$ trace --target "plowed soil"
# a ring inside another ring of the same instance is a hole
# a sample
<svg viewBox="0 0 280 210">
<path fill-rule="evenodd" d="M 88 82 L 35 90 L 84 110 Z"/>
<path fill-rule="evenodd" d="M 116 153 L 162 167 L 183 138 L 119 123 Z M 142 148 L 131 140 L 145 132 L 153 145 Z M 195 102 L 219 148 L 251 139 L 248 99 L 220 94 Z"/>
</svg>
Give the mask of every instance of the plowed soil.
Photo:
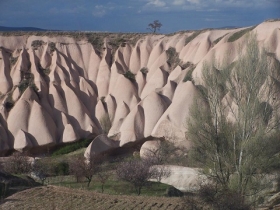
<svg viewBox="0 0 280 210">
<path fill-rule="evenodd" d="M 114 210 L 126 210 L 135 209 L 152 210 L 157 209 L 176 210 L 183 209 L 183 200 L 179 198 L 154 197 L 142 196 L 109 195 L 83 190 L 76 190 L 63 187 L 54 186 L 48 185 L 50 186 L 37 187 L 17 193 L 3 200 L 0 205 L 0 209 L 11 210 L 39 210 L 69 210 L 82 209 L 105 210 L 109 209 Z"/>
</svg>

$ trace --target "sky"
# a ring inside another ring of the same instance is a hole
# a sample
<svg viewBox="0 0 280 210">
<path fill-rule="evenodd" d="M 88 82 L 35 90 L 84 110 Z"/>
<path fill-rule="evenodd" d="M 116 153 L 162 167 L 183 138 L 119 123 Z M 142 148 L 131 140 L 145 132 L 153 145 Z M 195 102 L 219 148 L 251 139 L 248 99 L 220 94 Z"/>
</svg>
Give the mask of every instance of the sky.
<svg viewBox="0 0 280 210">
<path fill-rule="evenodd" d="M 233 26 L 240 27 L 256 25 L 268 19 L 280 18 L 280 0 L 43 0 L 0 0 L 0 26 L 17 27 L 35 27 L 52 30 L 67 30 L 90 31 L 123 32 L 148 32 L 147 28 L 149 24 L 158 19 L 162 24 L 160 33 L 171 33 L 184 30 L 188 30 L 208 28 L 216 28 L 228 26 Z"/>
</svg>

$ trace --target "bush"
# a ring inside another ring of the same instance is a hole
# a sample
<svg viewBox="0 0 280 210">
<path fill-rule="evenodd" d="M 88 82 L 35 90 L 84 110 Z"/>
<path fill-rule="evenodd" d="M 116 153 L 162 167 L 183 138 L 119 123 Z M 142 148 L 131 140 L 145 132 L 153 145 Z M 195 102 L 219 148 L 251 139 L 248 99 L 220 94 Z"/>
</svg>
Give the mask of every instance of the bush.
<svg viewBox="0 0 280 210">
<path fill-rule="evenodd" d="M 4 104 L 5 109 L 6 107 L 7 112 L 8 112 L 13 108 L 14 104 L 14 102 L 8 101 L 7 100 Z"/>
<path fill-rule="evenodd" d="M 144 67 L 140 69 L 140 72 L 145 75 L 148 73 L 148 68 L 146 67 Z"/>
<path fill-rule="evenodd" d="M 221 210 L 249 210 L 250 206 L 249 205 L 245 203 L 244 198 L 237 192 L 232 190 L 220 188 L 218 188 L 212 184 L 207 183 L 209 184 L 205 184 L 201 185 L 196 197 L 197 197 L 197 199 L 193 199 L 193 197 L 187 196 L 184 198 L 185 206 L 189 205 L 189 201 L 191 201 L 191 205 L 195 208 L 192 209 L 203 209 L 201 208 L 202 206 L 209 207 L 213 207 L 210 209 Z"/>
<path fill-rule="evenodd" d="M 166 196 L 171 197 L 181 197 L 185 194 L 176 188 L 172 186 L 170 187 L 168 187 L 166 191 Z"/>
<path fill-rule="evenodd" d="M 126 46 L 126 42 L 128 42 L 122 37 L 118 37 L 114 39 L 111 39 L 109 42 L 109 43 L 112 47 L 115 52 L 121 45 L 121 47 L 125 47 Z"/>
<path fill-rule="evenodd" d="M 129 70 L 127 71 L 123 74 L 127 79 L 128 79 L 133 82 L 134 80 L 135 82 L 135 74 L 134 74 Z"/>
<path fill-rule="evenodd" d="M 32 88 L 35 92 L 38 92 L 38 87 L 33 83 L 34 82 L 26 79 L 25 79 L 21 81 L 18 86 L 20 93 L 20 94 L 24 94 L 23 93 L 28 87 Z"/>
<path fill-rule="evenodd" d="M 180 61 L 179 56 L 175 48 L 171 47 L 166 51 L 166 53 L 168 58 L 167 60 L 167 64 L 172 68 L 174 68 L 180 63 L 181 59 Z"/>
<path fill-rule="evenodd" d="M 224 210 L 250 210 L 250 206 L 244 202 L 244 200 L 241 195 L 234 191 L 225 190 L 220 192 L 217 195 L 214 206 L 217 208 L 215 209 Z"/>
<path fill-rule="evenodd" d="M 92 139 L 83 139 L 81 140 L 76 142 L 70 143 L 58 149 L 52 153 L 52 156 L 63 155 L 63 154 L 67 154 L 71 152 L 75 151 L 79 149 L 87 147 L 90 143 L 91 143 Z"/>
<path fill-rule="evenodd" d="M 88 41 L 93 47 L 95 49 L 99 52 L 103 51 L 102 50 L 102 48 L 104 44 L 104 42 L 102 38 L 96 34 L 91 33 L 87 33 L 86 36 L 88 40 Z"/>
<path fill-rule="evenodd" d="M 29 87 L 33 89 L 37 94 L 38 90 L 38 89 L 34 82 L 34 76 L 30 71 L 31 65 L 31 63 L 29 67 L 28 65 L 29 70 L 26 72 L 22 71 L 21 74 L 22 79 L 20 83 L 18 85 L 18 89 L 19 87 L 20 94 L 24 94 L 22 93 Z"/>
<path fill-rule="evenodd" d="M 50 42 L 48 45 L 50 50 L 50 53 L 53 53 L 54 52 L 56 47 L 55 48 L 55 43 L 54 42 Z"/>
<path fill-rule="evenodd" d="M 183 82 L 192 81 L 193 80 L 192 75 L 194 68 L 190 68 L 192 69 L 189 69 L 185 76 L 183 80 Z"/>
<path fill-rule="evenodd" d="M 0 182 L 0 197 L 1 199 L 5 197 L 6 197 L 7 194 L 9 190 L 9 183 L 7 182 Z"/>
<path fill-rule="evenodd" d="M 38 69 L 41 74 L 43 74 L 43 77 L 45 75 L 49 75 L 50 73 L 50 68 L 48 68 L 44 69 L 41 65 L 42 64 L 38 64 Z"/>
<path fill-rule="evenodd" d="M 56 164 L 54 168 L 54 171 L 56 175 L 69 175 L 69 164 L 66 162 L 60 162 Z"/>
<path fill-rule="evenodd" d="M 180 64 L 180 67 L 183 69 L 187 69 L 189 67 L 194 67 L 195 65 L 191 62 L 188 62 Z"/>
<path fill-rule="evenodd" d="M 45 45 L 45 42 L 41 40 L 36 40 L 32 41 L 31 45 L 34 50 L 37 50 L 39 46 L 40 48 L 44 43 Z"/>
<path fill-rule="evenodd" d="M 43 184 L 47 177 L 53 175 L 54 170 L 53 163 L 49 158 L 43 158 L 41 159 L 37 159 L 35 160 L 33 165 L 32 166 L 32 172 L 37 178 L 41 180 L 42 184 Z"/>
<path fill-rule="evenodd" d="M 12 66 L 15 65 L 16 61 L 17 63 L 18 57 L 12 57 L 12 56 L 9 58 L 10 62 L 10 63 Z"/>
</svg>

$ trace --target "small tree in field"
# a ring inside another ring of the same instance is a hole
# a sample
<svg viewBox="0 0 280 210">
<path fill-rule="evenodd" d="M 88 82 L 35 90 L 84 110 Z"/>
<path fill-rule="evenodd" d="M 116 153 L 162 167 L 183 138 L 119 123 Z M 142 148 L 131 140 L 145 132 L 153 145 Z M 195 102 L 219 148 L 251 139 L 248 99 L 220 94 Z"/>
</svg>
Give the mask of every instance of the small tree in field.
<svg viewBox="0 0 280 210">
<path fill-rule="evenodd" d="M 151 163 L 141 160 L 131 160 L 129 161 L 120 163 L 118 167 L 116 172 L 119 179 L 126 181 L 130 183 L 134 186 L 136 191 L 139 196 L 142 188 L 147 184 L 148 180 L 152 178 L 154 172 L 150 170 Z"/>
<path fill-rule="evenodd" d="M 171 170 L 167 167 L 169 166 L 161 165 L 154 165 L 156 166 L 152 166 L 150 170 L 152 170 L 152 178 L 157 180 L 158 183 L 160 183 L 163 178 L 167 178 L 170 177 L 171 173 Z"/>
<path fill-rule="evenodd" d="M 84 160 L 85 159 L 81 156 L 77 157 L 75 157 L 70 160 L 69 163 L 69 173 L 74 176 L 75 176 L 77 182 L 79 182 L 82 177 L 83 177 L 82 170 L 80 170 L 80 165 L 79 167 L 80 162 Z M 83 160 L 80 160 L 81 159 Z"/>
<path fill-rule="evenodd" d="M 31 166 L 31 162 L 29 161 L 29 157 L 23 153 L 18 152 L 14 152 L 16 153 L 13 153 L 9 160 L 9 161 L 4 164 L 4 170 L 10 173 L 19 174 L 28 173 L 30 172 L 32 167 Z"/>
<path fill-rule="evenodd" d="M 92 180 L 93 176 L 96 172 L 96 161 L 94 157 L 88 158 L 86 158 L 82 156 L 77 156 L 71 160 L 69 165 L 70 169 L 70 173 L 77 177 L 77 182 L 80 177 L 85 177 L 87 180 L 87 186 L 88 188 Z"/>
<path fill-rule="evenodd" d="M 35 175 L 37 177 L 41 180 L 43 186 L 46 179 L 49 175 L 51 172 L 51 162 L 46 158 L 43 159 L 35 160 L 33 165 L 32 166 L 32 171 Z"/>
<path fill-rule="evenodd" d="M 108 180 L 111 175 L 110 171 L 108 171 L 104 169 L 107 165 L 104 163 L 100 163 L 97 168 L 96 176 L 97 180 L 101 183 L 102 194 L 104 191 L 104 186 L 105 184 Z"/>
<path fill-rule="evenodd" d="M 164 141 L 156 141 L 154 147 L 144 149 L 144 155 L 148 160 L 153 162 L 153 165 L 173 164 L 175 163 L 178 164 L 184 165 L 185 159 L 186 159 L 185 154 L 186 153 L 185 148 L 180 147 L 176 146 L 173 142 L 168 140 L 164 140 Z M 172 140 L 174 140 L 174 136 Z"/>
<path fill-rule="evenodd" d="M 264 51 L 260 51 L 255 34 L 251 35 L 246 41 L 246 50 L 238 52 L 243 56 L 232 65 L 219 65 L 214 60 L 212 64 L 205 64 L 202 73 L 203 84 L 204 88 L 199 88 L 200 92 L 200 97 L 195 100 L 191 109 L 191 115 L 188 124 L 188 129 L 187 136 L 192 142 L 193 146 L 190 152 L 190 156 L 205 168 L 209 169 L 207 175 L 222 188 L 236 191 L 243 198 L 248 195 L 254 195 L 260 192 L 260 177 L 270 171 L 279 161 L 280 142 L 278 138 L 280 121 L 279 114 L 279 97 L 275 88 L 278 82 L 275 77 L 273 66 Z"/>
<path fill-rule="evenodd" d="M 148 24 L 148 28 L 147 29 L 154 33 L 155 33 L 160 30 L 160 29 L 162 25 L 159 21 L 160 20 L 156 20 L 154 21 L 153 22 L 153 23 Z"/>
</svg>

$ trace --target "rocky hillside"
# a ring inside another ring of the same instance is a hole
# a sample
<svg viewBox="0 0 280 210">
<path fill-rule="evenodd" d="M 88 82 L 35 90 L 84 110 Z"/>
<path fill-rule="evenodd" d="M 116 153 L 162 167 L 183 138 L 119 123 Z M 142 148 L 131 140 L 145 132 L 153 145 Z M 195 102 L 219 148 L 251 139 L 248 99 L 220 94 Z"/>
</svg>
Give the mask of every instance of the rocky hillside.
<svg viewBox="0 0 280 210">
<path fill-rule="evenodd" d="M 186 121 L 191 103 L 196 91 L 195 84 L 199 83 L 201 69 L 204 61 L 209 61 L 214 57 L 221 61 L 226 54 L 231 63 L 239 57 L 238 50 L 245 38 L 245 34 L 251 31 L 255 32 L 260 45 L 264 47 L 276 60 L 280 61 L 280 21 L 268 21 L 253 27 L 224 30 L 209 30 L 182 32 L 173 35 L 101 34 L 84 34 L 75 33 L 70 36 L 45 32 L 40 35 L 24 34 L 1 34 L 0 39 L 0 92 L 1 107 L 0 114 L 0 149 L 2 153 L 14 148 L 21 151 L 54 145 L 63 142 L 69 142 L 106 132 L 122 146 L 149 137 L 157 137 L 176 138 L 177 144 L 189 145 L 185 137 Z"/>
</svg>

